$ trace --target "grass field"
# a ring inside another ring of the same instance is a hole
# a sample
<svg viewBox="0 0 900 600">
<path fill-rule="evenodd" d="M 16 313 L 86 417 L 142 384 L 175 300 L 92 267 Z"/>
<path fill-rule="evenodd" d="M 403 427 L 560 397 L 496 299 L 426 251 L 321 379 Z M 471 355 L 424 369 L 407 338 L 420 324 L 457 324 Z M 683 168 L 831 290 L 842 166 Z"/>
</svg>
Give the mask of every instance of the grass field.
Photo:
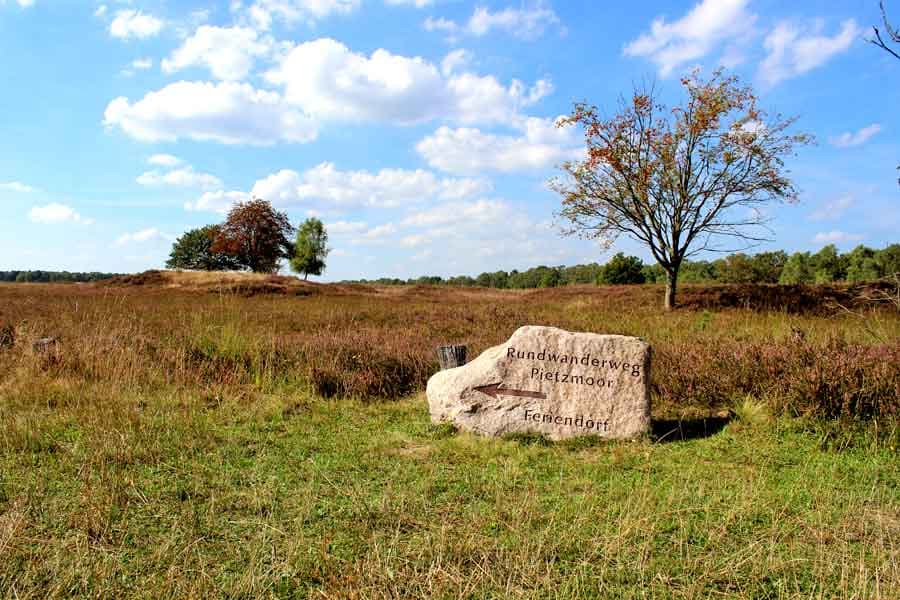
<svg viewBox="0 0 900 600">
<path fill-rule="evenodd" d="M 308 598 L 900 598 L 900 426 L 900 315 L 894 309 L 832 308 L 760 311 L 703 304 L 704 289 L 686 290 L 685 299 L 699 306 L 661 315 L 659 288 L 572 288 L 526 292 L 298 285 L 276 279 L 227 282 L 154 276 L 106 285 L 3 285 L 0 297 L 0 596 L 12 598 Z M 467 343 L 473 354 L 502 341 L 525 323 L 644 336 L 653 346 L 653 433 L 636 442 L 608 443 L 583 439 L 555 444 L 531 437 L 489 441 L 430 424 L 422 388 L 436 366 L 433 347 L 446 342 Z M 34 350 L 31 342 L 48 335 L 59 339 L 46 353 Z"/>
</svg>

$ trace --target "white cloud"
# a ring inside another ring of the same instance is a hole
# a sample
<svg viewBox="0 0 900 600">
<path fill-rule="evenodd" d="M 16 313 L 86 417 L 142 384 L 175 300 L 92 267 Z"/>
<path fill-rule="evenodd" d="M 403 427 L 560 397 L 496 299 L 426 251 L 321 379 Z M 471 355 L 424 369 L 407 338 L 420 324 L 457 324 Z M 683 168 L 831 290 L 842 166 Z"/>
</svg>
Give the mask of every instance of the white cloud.
<svg viewBox="0 0 900 600">
<path fill-rule="evenodd" d="M 361 0 L 257 0 L 245 7 L 242 2 L 232 2 L 231 7 L 233 12 L 237 13 L 243 20 L 249 23 L 258 30 L 268 30 L 276 19 L 289 25 L 301 22 L 311 24 L 332 15 L 347 15 L 354 11 L 360 6 Z"/>
<path fill-rule="evenodd" d="M 263 198 L 279 206 L 291 206 L 316 201 L 325 203 L 330 207 L 356 207 L 360 206 L 389 207 L 419 202 L 433 198 L 448 199 L 463 198 L 490 190 L 490 184 L 484 180 L 437 178 L 433 173 L 422 170 L 383 169 L 375 173 L 364 171 L 339 171 L 333 163 L 324 162 L 301 173 L 290 170 L 282 170 L 256 182 L 251 191 L 253 196 Z"/>
<path fill-rule="evenodd" d="M 153 59 L 148 57 L 133 60 L 131 64 L 131 68 L 138 70 L 146 70 L 152 68 L 153 64 Z"/>
<path fill-rule="evenodd" d="M 330 235 L 341 236 L 343 235 L 358 234 L 368 229 L 368 226 L 366 222 L 357 221 L 353 222 L 341 221 L 326 224 L 326 229 Z"/>
<path fill-rule="evenodd" d="M 454 34 L 458 32 L 460 28 L 459 28 L 458 24 L 453 21 L 440 17 L 436 18 L 428 16 L 423 23 L 423 26 L 426 31 L 443 31 L 449 34 Z"/>
<path fill-rule="evenodd" d="M 509 7 L 497 12 L 492 12 L 484 6 L 478 6 L 465 24 L 460 25 L 453 21 L 442 18 L 427 17 L 422 26 L 428 31 L 443 31 L 450 35 L 451 40 L 462 34 L 480 37 L 487 35 L 493 30 L 500 30 L 522 39 L 531 40 L 538 38 L 550 27 L 560 25 L 560 21 L 556 13 L 543 2 L 533 2 L 528 7 L 516 8 Z"/>
<path fill-rule="evenodd" d="M 427 7 L 433 5 L 434 0 L 385 0 L 386 5 L 399 6 L 413 6 L 416 8 L 422 8 Z"/>
<path fill-rule="evenodd" d="M 113 246 L 120 246 L 135 242 L 140 243 L 166 239 L 170 239 L 170 236 L 167 236 L 161 232 L 156 228 L 147 228 L 136 232 L 123 234 L 116 239 Z"/>
<path fill-rule="evenodd" d="M 129 63 L 128 67 L 122 70 L 121 74 L 125 76 L 132 76 L 137 71 L 150 69 L 153 65 L 153 59 L 148 57 L 146 58 L 138 58 Z"/>
<path fill-rule="evenodd" d="M 829 138 L 829 142 L 836 147 L 843 148 L 861 145 L 867 141 L 882 130 L 881 125 L 876 123 L 863 128 L 856 132 L 846 132 L 836 137 Z"/>
<path fill-rule="evenodd" d="M 515 79 L 507 88 L 491 76 L 480 76 L 470 73 L 453 74 L 445 78 L 436 66 L 422 58 L 400 56 L 383 49 L 376 50 L 369 56 L 352 52 L 344 45 L 332 39 L 324 38 L 299 45 L 287 54 L 277 67 L 265 75 L 270 82 L 284 86 L 286 101 L 301 108 L 310 115 L 325 119 L 355 121 L 381 121 L 402 124 L 413 124 L 435 119 L 457 120 L 465 123 L 484 122 L 506 122 L 517 115 L 522 107 L 535 103 L 553 90 L 549 81 L 541 80 L 530 88 Z"/>
<path fill-rule="evenodd" d="M 165 59 L 161 62 L 162 70 L 166 73 L 173 73 L 192 66 L 206 66 L 215 78 L 222 80 L 242 80 L 250 73 L 256 59 L 268 56 L 273 52 L 276 42 L 269 36 L 260 36 L 255 30 L 245 27 L 220 27 L 204 25 L 199 28 Z"/>
<path fill-rule="evenodd" d="M 846 194 L 826 202 L 822 207 L 811 214 L 810 218 L 816 220 L 831 220 L 840 218 L 855 202 L 854 196 Z"/>
<path fill-rule="evenodd" d="M 863 239 L 862 235 L 846 233 L 846 232 L 835 230 L 834 231 L 817 233 L 813 239 L 814 243 L 819 243 L 826 244 L 847 242 L 854 241 L 858 241 Z"/>
<path fill-rule="evenodd" d="M 653 20 L 649 32 L 644 33 L 624 47 L 625 56 L 647 57 L 658 66 L 660 75 L 666 77 L 679 67 L 685 66 L 706 56 L 724 42 L 731 41 L 750 34 L 757 17 L 746 10 L 750 0 L 701 0 L 685 16 L 669 23 L 662 15 Z M 736 59 L 736 51 L 732 48 L 725 54 L 731 57 L 729 63 Z"/>
<path fill-rule="evenodd" d="M 518 124 L 523 134 L 518 136 L 502 135 L 487 133 L 475 128 L 463 128 L 453 129 L 443 126 L 417 144 L 416 149 L 432 167 L 456 174 L 472 174 L 490 170 L 505 172 L 528 171 L 556 166 L 566 160 L 576 159 L 584 153 L 583 149 L 578 147 L 578 140 L 573 128 L 556 128 L 554 120 L 530 117 Z"/>
<path fill-rule="evenodd" d="M 155 165 L 155 166 L 172 167 L 179 165 L 183 162 L 180 158 L 169 154 L 154 154 L 147 159 L 148 164 Z"/>
<path fill-rule="evenodd" d="M 222 213 L 226 213 L 233 204 L 240 202 L 245 202 L 251 199 L 250 194 L 238 191 L 227 191 L 219 190 L 205 193 L 196 201 L 186 203 L 184 207 L 189 211 L 215 212 Z"/>
<path fill-rule="evenodd" d="M 510 212 L 510 207 L 505 201 L 481 199 L 476 201 L 448 203 L 425 211 L 419 211 L 403 220 L 401 224 L 405 226 L 432 227 L 464 223 L 470 226 L 480 224 L 501 224 Z"/>
<path fill-rule="evenodd" d="M 810 33 L 788 22 L 780 22 L 765 39 L 764 46 L 768 53 L 759 68 L 759 76 L 764 83 L 773 85 L 783 80 L 798 76 L 824 64 L 833 57 L 847 50 L 853 42 L 861 37 L 862 30 L 852 18 L 842 23 L 840 31 L 830 37 L 821 34 L 822 22 L 818 20 Z"/>
<path fill-rule="evenodd" d="M 183 138 L 232 144 L 269 145 L 279 141 L 302 143 L 314 140 L 317 135 L 317 126 L 311 119 L 302 113 L 285 105 L 278 93 L 254 89 L 251 85 L 232 82 L 217 83 L 178 81 L 148 95 L 132 104 L 126 97 L 119 97 L 110 102 L 105 111 L 104 124 L 108 127 L 119 127 L 129 136 L 146 142 L 173 141 Z"/>
<path fill-rule="evenodd" d="M 48 224 L 71 222 L 89 225 L 93 223 L 93 220 L 85 218 L 78 213 L 71 207 L 60 203 L 51 203 L 44 206 L 36 206 L 31 209 L 29 213 L 29 219 L 35 223 Z"/>
<path fill-rule="evenodd" d="M 456 49 L 447 54 L 441 61 L 441 71 L 444 77 L 449 77 L 455 72 L 457 72 L 471 62 L 472 56 L 470 52 L 464 49 Z"/>
<path fill-rule="evenodd" d="M 550 26 L 559 24 L 559 19 L 555 12 L 541 3 L 538 3 L 529 8 L 515 9 L 510 7 L 495 13 L 484 7 L 477 7 L 467 23 L 466 29 L 468 33 L 477 36 L 487 35 L 492 29 L 499 29 L 518 37 L 525 39 L 534 39 L 540 36 Z"/>
<path fill-rule="evenodd" d="M 118 11 L 109 26 L 109 32 L 111 36 L 122 39 L 137 38 L 142 39 L 152 37 L 158 35 L 162 30 L 165 24 L 162 20 L 151 15 L 148 15 L 136 10 L 127 9 Z"/>
<path fill-rule="evenodd" d="M 0 190 L 11 191 L 21 193 L 30 193 L 38 191 L 37 189 L 32 186 L 23 183 L 18 181 L 11 181 L 9 182 L 0 182 Z"/>
<path fill-rule="evenodd" d="M 35 2 L 35 0 L 15 0 L 15 2 L 19 7 L 24 8 L 28 8 L 34 6 Z M 6 0 L 3 0 L 2 4 L 6 4 Z"/>
<path fill-rule="evenodd" d="M 193 187 L 210 190 L 221 187 L 222 183 L 220 179 L 210 174 L 197 172 L 189 165 L 163 173 L 158 171 L 150 171 L 142 174 L 136 178 L 136 182 L 141 185 L 155 187 L 162 186 Z"/>
</svg>

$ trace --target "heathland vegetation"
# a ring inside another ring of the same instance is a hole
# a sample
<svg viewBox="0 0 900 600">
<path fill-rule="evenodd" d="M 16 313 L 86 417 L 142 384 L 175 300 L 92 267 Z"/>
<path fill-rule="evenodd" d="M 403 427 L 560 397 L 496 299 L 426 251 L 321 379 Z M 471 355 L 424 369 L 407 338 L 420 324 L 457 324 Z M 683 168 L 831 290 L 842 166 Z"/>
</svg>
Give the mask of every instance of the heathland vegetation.
<svg viewBox="0 0 900 600">
<path fill-rule="evenodd" d="M 761 305 L 724 303 L 723 291 L 745 286 L 684 286 L 680 311 L 661 313 L 662 286 L 581 286 L 529 291 L 313 284 L 271 275 L 164 272 L 86 285 L 0 285 L 0 595 L 15 598 L 233 597 L 258 598 L 321 597 L 738 597 L 892 598 L 900 595 L 900 472 L 897 459 L 900 382 L 900 296 L 886 286 L 830 304 L 840 286 L 807 288 L 807 304 Z M 642 336 L 652 344 L 652 433 L 636 443 L 607 443 L 589 440 L 552 444 L 538 438 L 481 440 L 430 423 L 421 390 L 436 368 L 435 346 L 465 342 L 474 356 L 526 323 Z"/>
</svg>

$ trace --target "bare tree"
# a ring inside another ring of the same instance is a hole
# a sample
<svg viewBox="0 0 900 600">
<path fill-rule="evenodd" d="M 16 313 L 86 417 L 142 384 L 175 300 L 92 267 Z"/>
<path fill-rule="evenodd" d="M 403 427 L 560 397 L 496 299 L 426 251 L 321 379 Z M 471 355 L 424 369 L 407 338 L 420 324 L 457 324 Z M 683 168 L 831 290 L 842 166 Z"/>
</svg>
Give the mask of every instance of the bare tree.
<svg viewBox="0 0 900 600">
<path fill-rule="evenodd" d="M 879 3 L 884 29 L 887 36 L 894 44 L 900 45 L 900 30 L 892 26 L 888 19 L 883 0 L 881 0 Z M 875 33 L 875 39 L 869 40 L 870 42 L 886 51 L 898 59 L 900 59 L 900 54 L 886 44 L 878 27 L 872 26 Z M 900 178 L 898 178 L 898 185 L 900 185 Z M 897 169 L 900 170 L 900 165 Z"/>
<path fill-rule="evenodd" d="M 879 3 L 885 33 L 893 44 L 900 44 L 900 31 L 892 26 L 888 19 L 883 0 L 881 0 Z M 898 59 L 900 59 L 900 54 L 896 51 L 887 45 L 882 36 L 881 32 L 877 26 L 872 26 L 875 33 L 875 39 L 870 40 L 870 42 L 886 51 Z"/>
<path fill-rule="evenodd" d="M 759 108 L 752 88 L 741 86 L 736 78 L 716 71 L 708 81 L 701 81 L 697 72 L 681 80 L 688 97 L 683 105 L 670 110 L 658 102 L 654 88 L 635 90 L 630 100 L 621 99 L 617 115 L 603 119 L 595 106 L 580 102 L 558 126 L 579 125 L 583 129 L 586 146 L 586 159 L 562 164 L 563 176 L 551 180 L 551 187 L 563 196 L 560 216 L 568 224 L 563 233 L 611 243 L 622 233 L 646 245 L 667 275 L 665 309 L 675 308 L 678 273 L 684 260 L 697 252 L 719 249 L 713 241 L 722 236 L 741 239 L 745 247 L 763 239 L 757 226 L 765 226 L 763 207 L 770 202 L 796 199 L 796 189 L 788 178 L 783 158 L 793 154 L 794 146 L 812 141 L 808 135 L 786 133 L 795 119 L 769 114 Z"/>
</svg>

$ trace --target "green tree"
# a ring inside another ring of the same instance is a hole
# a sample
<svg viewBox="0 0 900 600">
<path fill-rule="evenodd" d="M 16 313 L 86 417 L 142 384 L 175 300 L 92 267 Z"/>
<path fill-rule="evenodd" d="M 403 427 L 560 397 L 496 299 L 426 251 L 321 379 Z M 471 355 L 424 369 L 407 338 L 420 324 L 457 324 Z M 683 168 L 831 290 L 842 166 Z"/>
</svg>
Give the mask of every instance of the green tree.
<svg viewBox="0 0 900 600">
<path fill-rule="evenodd" d="M 751 283 L 755 281 L 755 276 L 752 258 L 743 253 L 734 253 L 720 260 L 716 261 L 716 270 L 718 274 L 718 280 L 725 283 L 732 283 L 736 284 L 747 283 Z"/>
<path fill-rule="evenodd" d="M 855 248 L 846 256 L 847 260 L 847 267 L 846 280 L 852 282 L 871 281 L 879 279 L 883 274 L 876 256 L 876 251 L 863 245 L 860 245 Z"/>
<path fill-rule="evenodd" d="M 703 260 L 685 261 L 682 266 L 680 276 L 682 282 L 689 283 L 707 283 L 719 281 L 719 277 L 717 261 L 712 262 Z M 657 282 L 665 283 L 665 277 Z"/>
<path fill-rule="evenodd" d="M 212 247 L 219 234 L 219 225 L 208 225 L 203 227 L 190 230 L 181 235 L 173 244 L 169 259 L 165 263 L 167 268 L 211 271 L 232 270 L 240 270 L 241 266 L 238 260 L 233 256 L 220 252 L 213 252 Z"/>
<path fill-rule="evenodd" d="M 298 230 L 295 245 L 294 254 L 290 261 L 291 266 L 294 271 L 303 274 L 305 280 L 311 275 L 320 275 L 325 267 L 325 260 L 330 250 L 327 246 L 328 237 L 326 229 L 321 220 L 313 217 L 306 220 Z"/>
<path fill-rule="evenodd" d="M 843 281 L 846 277 L 846 260 L 839 253 L 834 243 L 825 246 L 817 253 L 811 257 L 811 265 L 813 273 L 813 278 L 815 283 L 827 283 L 837 281 Z"/>
<path fill-rule="evenodd" d="M 788 284 L 811 283 L 814 279 L 814 274 L 811 257 L 809 252 L 796 252 L 789 257 L 779 278 L 779 283 Z"/>
<path fill-rule="evenodd" d="M 642 274 L 644 275 L 646 283 L 655 283 L 653 284 L 665 283 L 666 277 L 665 271 L 663 269 L 659 264 L 655 263 L 653 264 L 645 264 L 642 269 Z"/>
<path fill-rule="evenodd" d="M 640 258 L 633 256 L 626 256 L 620 252 L 613 256 L 611 260 L 602 267 L 597 280 L 597 283 L 611 285 L 636 284 L 644 283 L 646 279 L 643 272 L 643 263 Z"/>
<path fill-rule="evenodd" d="M 778 283 L 782 272 L 788 259 L 787 254 L 783 251 L 780 250 L 771 252 L 762 252 L 755 255 L 751 258 L 754 277 L 754 282 L 761 283 Z"/>
<path fill-rule="evenodd" d="M 900 244 L 892 244 L 877 252 L 876 257 L 882 276 L 891 277 L 900 273 Z"/>
</svg>

